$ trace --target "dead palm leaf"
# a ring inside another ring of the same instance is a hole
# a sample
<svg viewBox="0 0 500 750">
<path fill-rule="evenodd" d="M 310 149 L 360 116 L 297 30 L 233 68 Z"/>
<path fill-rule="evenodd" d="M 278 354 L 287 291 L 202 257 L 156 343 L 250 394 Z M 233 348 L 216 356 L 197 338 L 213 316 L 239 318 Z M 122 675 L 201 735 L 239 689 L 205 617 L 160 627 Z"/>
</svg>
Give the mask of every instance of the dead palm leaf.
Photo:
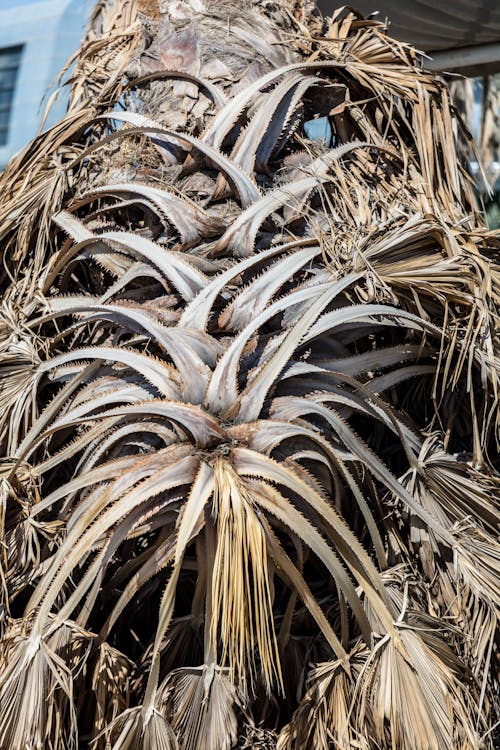
<svg viewBox="0 0 500 750">
<path fill-rule="evenodd" d="M 496 649 L 500 573 L 497 445 L 499 376 L 499 240 L 480 223 L 471 183 L 457 156 L 458 121 L 444 83 L 422 67 L 414 50 L 387 37 L 381 25 L 345 7 L 324 20 L 309 3 L 254 1 L 246 8 L 221 0 L 143 1 L 101 0 L 71 73 L 68 116 L 29 144 L 1 176 L 0 229 L 3 302 L 0 311 L 0 697 L 0 746 L 70 748 L 87 740 L 96 748 L 158 750 L 245 747 L 469 750 L 493 746 L 498 664 Z M 320 141 L 310 123 L 325 118 Z"/>
</svg>

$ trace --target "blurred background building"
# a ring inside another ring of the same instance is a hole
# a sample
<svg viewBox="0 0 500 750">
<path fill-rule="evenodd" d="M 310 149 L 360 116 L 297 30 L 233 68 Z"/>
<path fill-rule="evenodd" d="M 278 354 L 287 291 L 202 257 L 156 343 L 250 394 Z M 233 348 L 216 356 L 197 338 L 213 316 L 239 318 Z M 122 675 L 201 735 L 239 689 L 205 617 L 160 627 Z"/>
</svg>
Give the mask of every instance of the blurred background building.
<svg viewBox="0 0 500 750">
<path fill-rule="evenodd" d="M 0 170 L 4 167 L 11 156 L 22 147 L 37 133 L 42 117 L 49 90 L 53 90 L 59 72 L 78 46 L 95 0 L 0 0 Z M 49 115 L 49 122 L 54 122 L 61 116 L 66 104 L 63 97 L 56 102 Z"/>
<path fill-rule="evenodd" d="M 478 190 L 485 203 L 490 225 L 500 226 L 500 0 L 448 0 L 444 3 L 433 0 L 354 0 L 352 5 L 366 17 L 374 14 L 374 18 L 387 23 L 388 34 L 400 41 L 409 43 L 427 55 L 426 66 L 443 74 L 449 85 L 453 99 L 474 137 L 487 180 L 494 193 L 490 198 L 484 181 L 477 179 Z M 340 3 L 336 0 L 317 0 L 324 13 L 331 13 Z M 476 175 L 479 171 L 478 163 L 473 163 L 472 168 Z"/>
<path fill-rule="evenodd" d="M 500 71 L 500 0 L 448 0 L 444 2 L 433 0 L 358 0 L 352 5 L 366 17 L 375 12 L 377 20 L 388 21 L 390 35 L 402 41 L 406 41 L 432 57 L 428 66 L 438 70 L 459 71 L 466 75 L 483 75 Z M 331 12 L 339 4 L 334 0 L 318 0 L 323 12 Z"/>
</svg>

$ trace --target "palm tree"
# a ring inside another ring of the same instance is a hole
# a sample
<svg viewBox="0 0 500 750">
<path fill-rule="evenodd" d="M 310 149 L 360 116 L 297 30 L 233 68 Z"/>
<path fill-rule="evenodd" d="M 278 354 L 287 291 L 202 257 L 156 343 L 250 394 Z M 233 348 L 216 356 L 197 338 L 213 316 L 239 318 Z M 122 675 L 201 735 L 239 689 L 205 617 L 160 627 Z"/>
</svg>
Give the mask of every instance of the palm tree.
<svg viewBox="0 0 500 750">
<path fill-rule="evenodd" d="M 498 349 L 499 237 L 486 229 L 476 208 L 467 169 L 456 157 L 466 143 L 442 81 L 422 68 L 416 53 L 346 7 L 325 20 L 306 2 L 258 0 L 100 0 L 69 76 L 71 94 L 67 117 L 38 137 L 11 162 L 1 180 L 0 437 L 0 520 L 1 554 L 0 747 L 7 750 L 76 748 L 226 750 L 230 748 L 460 750 L 493 746 L 497 694 L 500 567 L 497 446 L 499 353 Z"/>
</svg>

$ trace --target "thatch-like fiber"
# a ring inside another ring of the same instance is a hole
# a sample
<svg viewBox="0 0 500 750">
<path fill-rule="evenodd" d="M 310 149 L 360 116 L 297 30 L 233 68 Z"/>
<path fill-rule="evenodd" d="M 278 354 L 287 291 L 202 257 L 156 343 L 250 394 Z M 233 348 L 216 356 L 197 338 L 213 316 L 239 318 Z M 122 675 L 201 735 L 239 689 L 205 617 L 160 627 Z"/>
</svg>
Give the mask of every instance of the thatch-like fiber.
<svg viewBox="0 0 500 750">
<path fill-rule="evenodd" d="M 346 7 L 325 19 L 305 0 L 234 2 L 227 0 L 100 0 L 71 71 L 69 113 L 16 156 L 0 179 L 0 456 L 0 748 L 11 750 L 128 749 L 441 750 L 492 748 L 498 707 L 498 619 L 500 612 L 498 413 L 499 236 L 486 229 L 476 204 L 466 159 L 472 152 L 443 82 L 423 68 L 414 50 L 389 38 L 382 26 Z"/>
</svg>

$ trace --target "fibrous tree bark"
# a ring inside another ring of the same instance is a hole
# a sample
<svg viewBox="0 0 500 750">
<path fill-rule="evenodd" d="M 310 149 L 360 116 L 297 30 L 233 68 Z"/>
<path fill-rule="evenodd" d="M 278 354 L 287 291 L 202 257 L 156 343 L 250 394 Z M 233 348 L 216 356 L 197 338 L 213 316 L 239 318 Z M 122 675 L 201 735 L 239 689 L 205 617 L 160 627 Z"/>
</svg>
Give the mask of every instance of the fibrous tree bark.
<svg viewBox="0 0 500 750">
<path fill-rule="evenodd" d="M 424 69 L 415 51 L 389 38 L 383 25 L 344 7 L 325 19 L 306 1 L 102 0 L 93 14 L 86 38 L 68 69 L 70 97 L 67 118 L 41 134 L 12 161 L 1 179 L 0 458 L 0 748 L 226 749 L 230 748 L 440 750 L 492 747 L 498 684 L 497 626 L 500 603 L 500 566 L 497 452 L 499 237 L 485 228 L 462 155 L 472 148 L 455 115 L 445 83 Z"/>
</svg>

